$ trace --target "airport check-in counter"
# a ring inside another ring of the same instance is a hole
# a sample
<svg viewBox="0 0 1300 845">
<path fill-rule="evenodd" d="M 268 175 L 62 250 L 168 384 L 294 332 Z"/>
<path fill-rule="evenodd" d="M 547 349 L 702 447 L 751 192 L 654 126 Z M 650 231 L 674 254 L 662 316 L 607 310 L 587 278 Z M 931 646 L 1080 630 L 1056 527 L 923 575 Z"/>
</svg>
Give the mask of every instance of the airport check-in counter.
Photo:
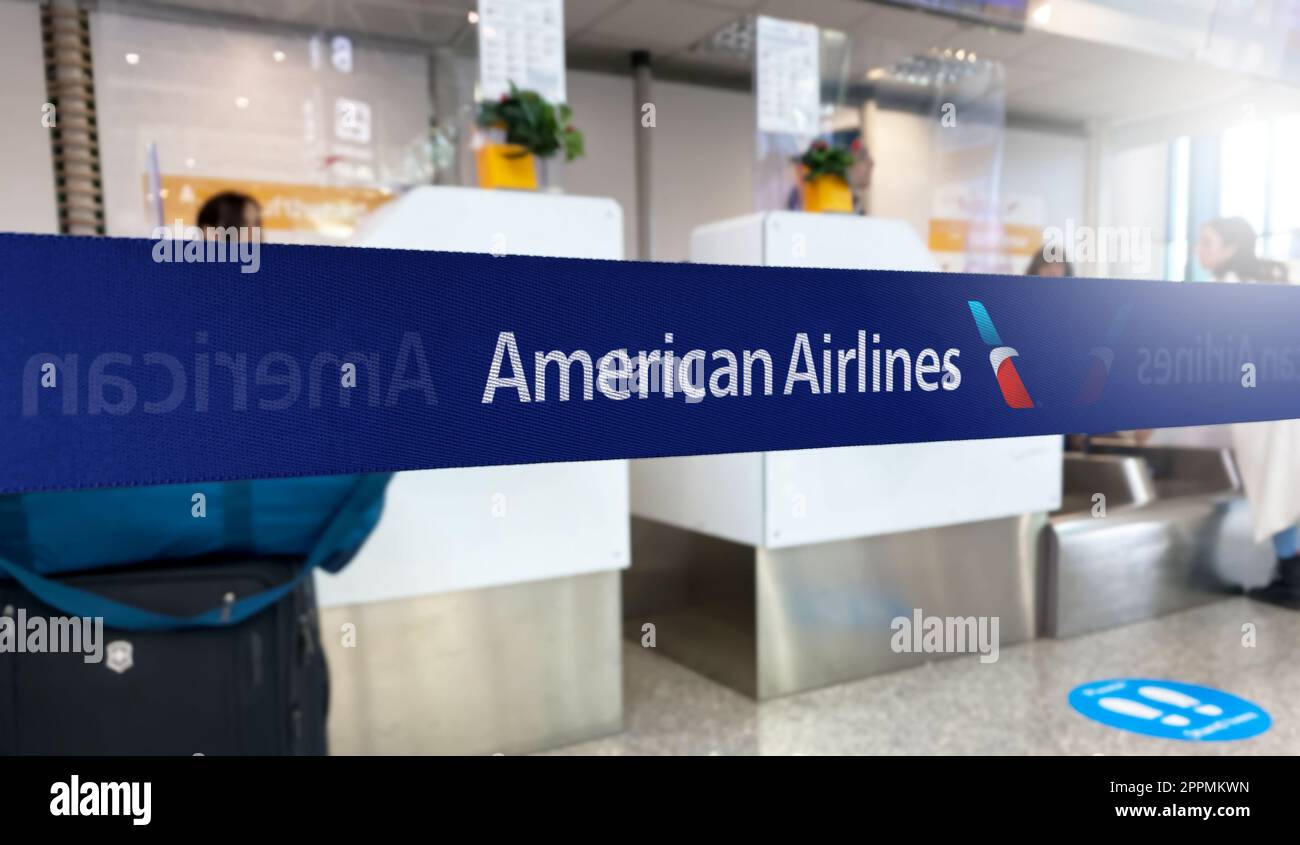
<svg viewBox="0 0 1300 845">
<path fill-rule="evenodd" d="M 1061 507 L 1063 439 L 1058 436 L 1033 437 L 639 460 L 631 463 L 633 566 L 624 576 L 624 623 L 629 638 L 640 639 L 652 623 L 658 651 L 760 700 L 917 664 L 940 655 L 897 652 L 891 648 L 891 620 L 922 610 L 925 616 L 998 616 L 1002 646 L 1033 638 L 1036 624 L 1036 551 L 1047 514 Z M 704 226 L 694 231 L 690 253 L 696 262 L 859 269 L 935 270 L 934 261 L 913 230 L 905 222 L 846 215 L 766 212 Z"/>
<path fill-rule="evenodd" d="M 1249 507 L 1232 451 L 1225 445 L 1138 445 L 1118 438 L 1090 438 L 1087 453 L 1071 452 L 1065 455 L 1063 503 L 1051 517 L 1040 552 L 1040 630 L 1045 636 L 1068 637 L 1145 620 L 1223 598 L 1227 594 L 1267 584 L 1276 560 L 1271 542 L 1255 543 Z"/>
<path fill-rule="evenodd" d="M 575 742 L 622 730 L 620 572 L 629 562 L 628 466 L 626 460 L 403 472 L 393 477 L 380 523 L 352 564 L 339 575 L 317 575 L 323 635 L 332 673 L 330 735 L 332 752 L 373 754 L 522 753 Z M 621 209 L 614 200 L 553 194 L 422 186 L 378 210 L 355 239 L 358 246 L 609 259 L 623 258 Z"/>
</svg>

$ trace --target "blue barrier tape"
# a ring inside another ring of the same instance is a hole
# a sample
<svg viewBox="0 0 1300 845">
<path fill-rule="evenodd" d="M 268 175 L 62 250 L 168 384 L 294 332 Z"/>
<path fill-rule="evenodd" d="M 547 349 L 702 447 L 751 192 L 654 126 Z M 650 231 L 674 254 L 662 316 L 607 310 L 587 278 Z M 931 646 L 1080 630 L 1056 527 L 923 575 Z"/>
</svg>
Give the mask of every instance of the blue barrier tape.
<svg viewBox="0 0 1300 845">
<path fill-rule="evenodd" d="M 238 263 L 157 263 L 149 240 L 0 235 L 0 492 L 948 440 L 1232 422 L 1300 417 L 1300 290 L 1282 285 L 1233 285 L 599 261 L 326 247 L 263 246 L 257 273 L 241 273 Z"/>
</svg>

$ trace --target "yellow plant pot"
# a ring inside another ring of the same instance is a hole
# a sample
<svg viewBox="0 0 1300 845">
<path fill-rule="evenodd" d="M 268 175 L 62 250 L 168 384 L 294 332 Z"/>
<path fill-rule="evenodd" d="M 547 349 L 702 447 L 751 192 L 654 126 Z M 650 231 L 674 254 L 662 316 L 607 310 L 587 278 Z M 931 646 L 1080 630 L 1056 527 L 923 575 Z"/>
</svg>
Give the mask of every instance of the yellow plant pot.
<svg viewBox="0 0 1300 845">
<path fill-rule="evenodd" d="M 806 178 L 806 171 L 801 170 L 799 174 L 799 184 L 803 210 L 807 212 L 830 212 L 853 213 L 853 199 L 851 190 L 847 182 L 841 177 L 830 174 L 819 175 L 809 182 Z"/>
<path fill-rule="evenodd" d="M 487 143 L 480 147 L 476 152 L 479 187 L 497 189 L 537 190 L 537 178 L 534 155 L 527 152 L 525 148 L 517 144 Z"/>
</svg>

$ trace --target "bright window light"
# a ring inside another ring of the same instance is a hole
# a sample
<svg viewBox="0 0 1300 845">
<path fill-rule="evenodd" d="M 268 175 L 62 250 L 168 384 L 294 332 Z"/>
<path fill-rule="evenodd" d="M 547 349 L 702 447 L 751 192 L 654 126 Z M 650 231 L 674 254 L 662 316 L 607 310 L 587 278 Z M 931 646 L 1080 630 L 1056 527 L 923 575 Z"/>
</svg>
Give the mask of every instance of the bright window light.
<svg viewBox="0 0 1300 845">
<path fill-rule="evenodd" d="M 1275 152 L 1271 183 L 1273 187 L 1270 227 L 1275 234 L 1288 236 L 1300 231 L 1300 192 L 1294 189 L 1300 185 L 1300 158 L 1293 152 L 1300 149 L 1300 114 L 1279 118 L 1274 127 L 1273 148 Z"/>
<path fill-rule="evenodd" d="M 1264 232 L 1269 158 L 1269 141 L 1267 125 L 1260 120 L 1230 128 L 1223 133 L 1220 155 L 1220 215 L 1227 217 L 1244 217 L 1259 232 Z"/>
</svg>

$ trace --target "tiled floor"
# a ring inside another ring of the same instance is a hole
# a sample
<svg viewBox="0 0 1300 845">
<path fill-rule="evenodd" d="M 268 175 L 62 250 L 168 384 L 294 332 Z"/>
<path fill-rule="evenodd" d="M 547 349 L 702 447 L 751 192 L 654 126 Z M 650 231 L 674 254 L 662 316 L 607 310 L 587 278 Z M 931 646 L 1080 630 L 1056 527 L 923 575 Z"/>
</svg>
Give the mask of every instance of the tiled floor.
<svg viewBox="0 0 1300 845">
<path fill-rule="evenodd" d="M 996 664 L 982 664 L 973 656 L 940 661 L 918 668 L 758 704 L 636 644 L 625 646 L 625 730 L 623 734 L 558 750 L 557 754 L 695 754 L 699 755 L 790 754 L 1300 754 L 1300 614 L 1243 598 L 1233 598 L 1171 616 L 1069 640 L 1042 640 L 1003 649 Z M 1096 724 L 1073 711 L 1067 702 L 1068 691 L 1081 683 L 1113 677 L 1146 677 L 1181 681 L 1215 687 L 1253 701 L 1272 714 L 1273 726 L 1264 734 L 1244 741 L 1195 743 L 1147 737 Z M 1256 646 L 1243 646 L 1243 625 L 1254 624 Z"/>
</svg>

